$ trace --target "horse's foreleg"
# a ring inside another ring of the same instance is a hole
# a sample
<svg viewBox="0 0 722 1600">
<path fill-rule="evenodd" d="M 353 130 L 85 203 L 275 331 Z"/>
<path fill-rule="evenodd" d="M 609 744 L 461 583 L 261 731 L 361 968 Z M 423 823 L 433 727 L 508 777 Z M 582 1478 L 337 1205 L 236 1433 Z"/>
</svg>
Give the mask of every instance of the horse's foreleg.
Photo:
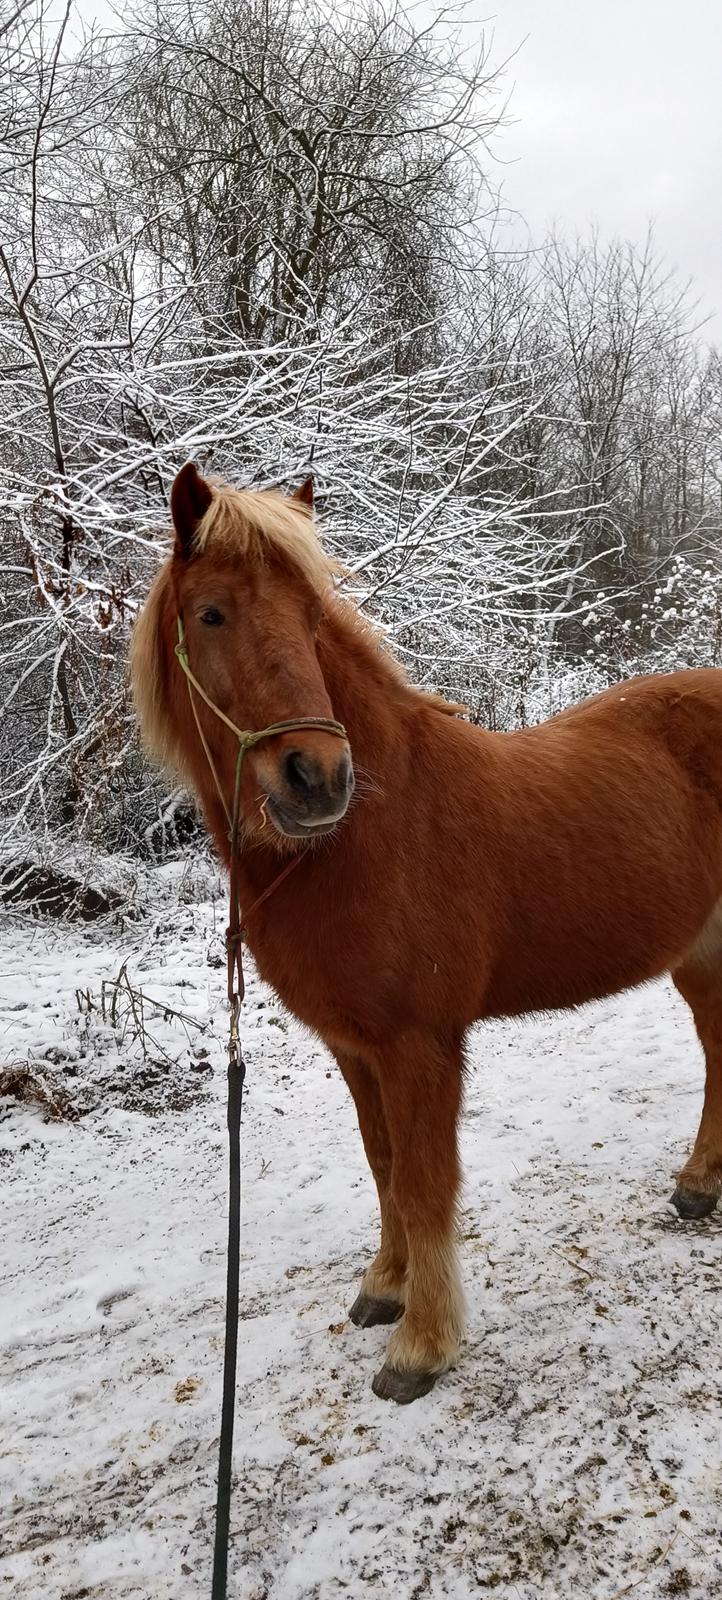
<svg viewBox="0 0 722 1600">
<path fill-rule="evenodd" d="M 699 950 L 673 973 L 674 983 L 692 1010 L 698 1035 L 705 1053 L 706 1079 L 703 1112 L 692 1155 L 680 1172 L 672 1199 L 681 1217 L 692 1219 L 704 1217 L 713 1211 L 722 1192 L 722 949 L 701 941 Z"/>
<path fill-rule="evenodd" d="M 391 1196 L 403 1224 L 408 1248 L 405 1312 L 389 1343 L 386 1363 L 373 1381 L 376 1394 L 405 1403 L 427 1392 L 457 1357 L 463 1322 L 463 1303 L 457 1263 L 456 1214 L 460 1175 L 457 1147 L 457 1124 L 461 1099 L 462 1075 L 461 1051 L 458 1042 L 443 1042 L 425 1033 L 406 1033 L 384 1054 L 379 1081 L 392 1154 Z"/>
<path fill-rule="evenodd" d="M 391 1171 L 391 1148 L 379 1088 L 371 1070 L 356 1059 L 345 1055 L 337 1055 L 338 1063 L 354 1100 L 365 1151 L 377 1187 L 381 1217 L 381 1239 L 379 1251 L 364 1275 L 359 1293 L 349 1313 L 351 1319 L 356 1325 L 364 1327 L 397 1321 L 403 1312 L 407 1261 L 407 1245 L 403 1225 L 390 1191 Z"/>
</svg>

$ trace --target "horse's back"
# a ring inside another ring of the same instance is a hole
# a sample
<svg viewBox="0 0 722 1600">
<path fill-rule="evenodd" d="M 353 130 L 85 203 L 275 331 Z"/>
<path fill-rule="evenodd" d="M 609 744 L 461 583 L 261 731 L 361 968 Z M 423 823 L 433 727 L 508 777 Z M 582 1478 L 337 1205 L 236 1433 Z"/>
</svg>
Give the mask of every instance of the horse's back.
<svg viewBox="0 0 722 1600">
<path fill-rule="evenodd" d="M 682 704 L 702 718 L 722 716 L 722 668 L 687 669 L 666 673 L 642 675 L 618 682 L 562 711 L 539 726 L 537 732 L 571 723 L 587 722 L 591 730 L 596 717 L 601 714 L 610 719 L 610 726 L 631 716 L 639 719 L 641 724 L 650 729 L 657 720 L 661 729 L 670 708 Z"/>
<path fill-rule="evenodd" d="M 635 744 L 648 760 L 653 747 L 670 756 L 676 770 L 668 776 L 667 799 L 678 796 L 680 805 L 687 806 L 691 794 L 701 801 L 704 795 L 722 809 L 722 669 L 700 669 L 637 677 L 615 685 L 544 724 L 537 730 L 542 736 L 545 728 L 552 734 L 556 723 L 563 738 L 569 728 L 581 743 L 598 744 L 601 739 L 610 754 L 634 752 Z"/>
</svg>

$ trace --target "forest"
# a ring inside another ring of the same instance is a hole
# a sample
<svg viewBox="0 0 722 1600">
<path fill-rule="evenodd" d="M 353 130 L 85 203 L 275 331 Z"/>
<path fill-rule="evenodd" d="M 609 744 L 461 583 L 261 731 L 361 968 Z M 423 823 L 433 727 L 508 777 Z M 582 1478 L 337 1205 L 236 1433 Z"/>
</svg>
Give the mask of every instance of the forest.
<svg viewBox="0 0 722 1600">
<path fill-rule="evenodd" d="M 0 27 L 0 493 L 2 525 L 0 690 L 3 851 L 16 855 L 64 838 L 147 858 L 172 846 L 184 798 L 168 795 L 140 757 L 127 679 L 128 632 L 166 545 L 170 483 L 186 459 L 242 484 L 289 486 L 313 473 L 321 536 L 415 680 L 463 701 L 474 719 L 498 729 L 533 721 L 624 673 L 718 662 L 721 648 L 722 368 L 690 286 L 659 261 L 651 232 L 633 240 L 548 235 L 526 250 L 510 249 L 499 158 L 509 111 L 505 66 L 464 15 L 406 10 L 398 1 L 154 0 L 102 29 L 87 26 L 69 0 L 5 0 Z"/>
</svg>

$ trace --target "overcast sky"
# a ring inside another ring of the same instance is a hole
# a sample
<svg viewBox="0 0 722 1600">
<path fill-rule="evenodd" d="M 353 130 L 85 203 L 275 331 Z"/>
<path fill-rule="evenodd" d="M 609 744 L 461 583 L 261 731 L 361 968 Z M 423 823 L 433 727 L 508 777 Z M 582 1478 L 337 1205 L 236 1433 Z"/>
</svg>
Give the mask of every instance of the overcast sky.
<svg viewBox="0 0 722 1600">
<path fill-rule="evenodd" d="M 659 249 L 685 278 L 694 275 L 703 311 L 715 314 L 705 333 L 722 343 L 722 0 L 538 0 L 497 0 L 495 13 L 475 0 L 476 14 L 494 36 L 493 61 L 518 51 L 508 67 L 512 123 L 501 136 L 496 149 L 503 162 L 504 191 L 509 204 L 523 213 L 535 236 L 553 221 L 566 233 L 583 232 L 595 221 L 603 233 L 642 239 L 652 219 Z"/>
</svg>

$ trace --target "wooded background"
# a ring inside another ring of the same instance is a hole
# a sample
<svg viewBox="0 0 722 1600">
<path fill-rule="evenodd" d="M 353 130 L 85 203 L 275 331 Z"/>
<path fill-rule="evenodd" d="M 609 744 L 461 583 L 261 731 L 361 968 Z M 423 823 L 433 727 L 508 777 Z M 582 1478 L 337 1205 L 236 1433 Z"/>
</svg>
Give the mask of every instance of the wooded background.
<svg viewBox="0 0 722 1600">
<path fill-rule="evenodd" d="M 693 293 L 656 259 L 654 242 L 548 237 L 523 254 L 502 249 L 493 147 L 502 152 L 506 86 L 482 42 L 469 53 L 455 24 L 387 1 L 163 0 L 128 11 L 114 32 L 85 32 L 71 5 L 5 2 L 0 11 L 0 629 L 0 800 L 6 849 L 65 835 L 133 853 L 156 853 L 172 843 L 175 806 L 139 758 L 127 683 L 128 632 L 165 546 L 169 484 L 185 459 L 249 485 L 292 484 L 314 471 L 323 539 L 350 569 L 354 591 L 381 621 L 415 679 L 466 701 L 473 716 L 496 728 L 537 718 L 621 673 L 719 661 L 721 644 L 722 370 L 697 323 Z"/>
</svg>

